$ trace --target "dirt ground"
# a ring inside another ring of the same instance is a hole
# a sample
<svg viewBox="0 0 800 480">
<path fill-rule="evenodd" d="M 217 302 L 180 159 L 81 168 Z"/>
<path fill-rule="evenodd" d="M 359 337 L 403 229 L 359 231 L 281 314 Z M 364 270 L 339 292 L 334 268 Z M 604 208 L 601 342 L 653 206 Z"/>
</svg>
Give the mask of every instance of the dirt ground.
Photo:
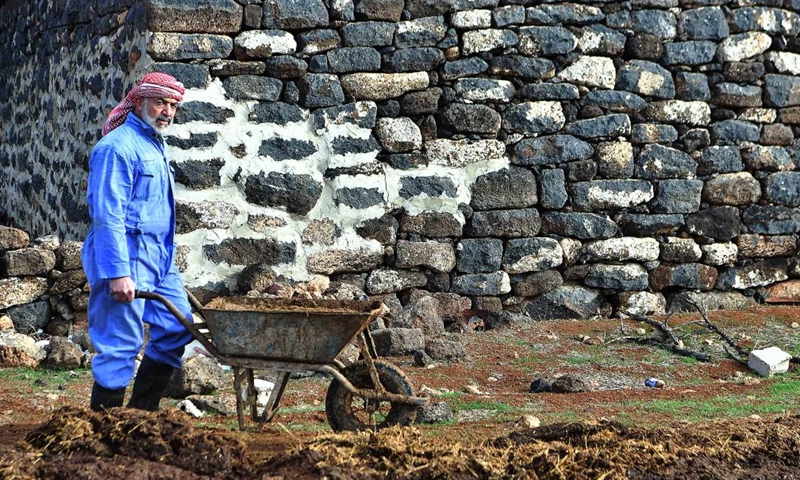
<svg viewBox="0 0 800 480">
<path fill-rule="evenodd" d="M 764 380 L 727 354 L 720 337 L 697 324 L 698 314 L 670 318 L 668 323 L 687 348 L 710 355 L 709 362 L 698 362 L 657 347 L 651 340 L 659 335 L 652 327 L 632 321 L 611 320 L 538 322 L 490 331 L 463 334 L 470 356 L 457 363 L 439 363 L 431 367 L 417 367 L 411 357 L 391 358 L 420 392 L 436 403 L 444 402 L 453 410 L 452 420 L 372 432 L 332 434 L 323 407 L 329 379 L 316 376 L 291 381 L 277 417 L 267 425 L 250 422 L 242 433 L 231 417 L 209 416 L 197 420 L 176 409 L 174 401 L 163 401 L 160 414 L 118 409 L 100 414 L 86 410 L 92 377 L 84 370 L 52 380 L 40 372 L 0 372 L 0 479 L 106 479 L 205 478 L 238 479 L 493 479 L 498 478 L 567 479 L 800 479 L 800 368 L 794 363 L 788 373 Z M 764 306 L 742 311 L 711 312 L 710 319 L 745 349 L 776 345 L 796 357 L 800 352 L 800 306 Z M 590 389 L 579 393 L 530 393 L 531 381 L 569 374 L 588 382 Z M 645 388 L 647 377 L 657 377 L 665 382 L 665 388 Z"/>
</svg>

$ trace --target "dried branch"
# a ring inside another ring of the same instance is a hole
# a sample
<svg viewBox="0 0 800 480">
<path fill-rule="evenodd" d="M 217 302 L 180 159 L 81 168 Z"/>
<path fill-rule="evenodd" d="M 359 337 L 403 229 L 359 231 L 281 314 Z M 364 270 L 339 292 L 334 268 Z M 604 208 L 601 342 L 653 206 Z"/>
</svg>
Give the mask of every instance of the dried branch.
<svg viewBox="0 0 800 480">
<path fill-rule="evenodd" d="M 679 346 L 683 344 L 676 336 L 671 328 L 668 324 L 669 316 L 663 322 L 641 315 L 635 315 L 631 315 L 635 320 L 646 323 L 659 329 L 659 330 L 670 338 L 674 345 Z"/>
<path fill-rule="evenodd" d="M 653 338 L 646 338 L 636 337 L 630 339 L 633 341 L 642 344 L 654 345 L 660 348 L 662 348 L 676 354 L 687 357 L 692 357 L 701 362 L 709 362 L 711 359 L 710 355 L 681 347 L 677 345 L 670 345 Z"/>
<path fill-rule="evenodd" d="M 702 317 L 704 322 L 704 326 L 715 333 L 734 349 L 740 357 L 748 357 L 750 352 L 737 344 L 724 332 L 717 326 L 710 321 L 705 304 L 701 305 L 690 299 L 687 301 L 696 308 Z"/>
<path fill-rule="evenodd" d="M 646 323 L 657 328 L 672 341 L 672 344 L 667 344 L 663 342 L 652 339 L 638 339 L 638 343 L 647 343 L 654 344 L 660 347 L 682 356 L 692 357 L 700 361 L 706 362 L 710 361 L 710 355 L 688 349 L 683 346 L 683 342 L 677 337 L 668 323 L 671 314 L 669 314 L 663 322 L 641 315 L 631 315 L 635 320 Z"/>
</svg>

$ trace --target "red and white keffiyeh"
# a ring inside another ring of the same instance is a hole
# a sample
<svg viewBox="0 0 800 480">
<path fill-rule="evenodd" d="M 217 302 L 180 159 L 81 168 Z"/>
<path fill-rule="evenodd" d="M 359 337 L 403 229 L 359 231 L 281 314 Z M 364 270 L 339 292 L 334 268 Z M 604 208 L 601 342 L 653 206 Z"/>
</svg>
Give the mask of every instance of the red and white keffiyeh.
<svg viewBox="0 0 800 480">
<path fill-rule="evenodd" d="M 128 93 L 123 101 L 112 110 L 103 126 L 102 131 L 103 136 L 125 122 L 128 113 L 134 109 L 135 105 L 135 100 L 139 98 L 167 98 L 182 101 L 185 90 L 183 84 L 174 77 L 170 75 L 158 72 L 154 72 L 144 75 Z"/>
</svg>

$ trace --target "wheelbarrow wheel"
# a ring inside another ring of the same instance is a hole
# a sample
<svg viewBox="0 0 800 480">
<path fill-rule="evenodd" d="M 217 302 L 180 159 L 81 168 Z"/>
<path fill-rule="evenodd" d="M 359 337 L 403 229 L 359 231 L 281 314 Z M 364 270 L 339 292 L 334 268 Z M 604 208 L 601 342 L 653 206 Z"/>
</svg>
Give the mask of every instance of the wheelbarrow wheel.
<svg viewBox="0 0 800 480">
<path fill-rule="evenodd" d="M 415 420 L 417 413 L 417 405 L 361 398 L 349 392 L 341 382 L 334 378 L 327 392 L 326 399 L 326 412 L 329 423 L 334 431 L 361 431 L 371 429 L 379 429 L 395 425 L 409 425 Z M 381 383 L 387 392 L 405 395 L 414 395 L 413 387 L 398 368 L 386 362 L 376 361 L 374 363 Z M 374 389 L 367 364 L 363 359 L 345 368 L 342 373 L 357 389 Z"/>
</svg>

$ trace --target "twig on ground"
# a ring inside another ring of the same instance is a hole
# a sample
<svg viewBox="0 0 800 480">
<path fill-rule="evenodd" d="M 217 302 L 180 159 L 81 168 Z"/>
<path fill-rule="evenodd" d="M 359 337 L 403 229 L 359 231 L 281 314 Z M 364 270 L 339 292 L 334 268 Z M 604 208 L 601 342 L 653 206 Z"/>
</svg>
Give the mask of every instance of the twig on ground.
<svg viewBox="0 0 800 480">
<path fill-rule="evenodd" d="M 724 332 L 716 325 L 710 321 L 707 310 L 704 304 L 702 306 L 693 300 L 689 299 L 688 302 L 694 306 L 703 318 L 703 325 L 707 328 L 715 333 L 734 349 L 740 357 L 748 357 L 750 352 L 737 344 Z"/>
</svg>

